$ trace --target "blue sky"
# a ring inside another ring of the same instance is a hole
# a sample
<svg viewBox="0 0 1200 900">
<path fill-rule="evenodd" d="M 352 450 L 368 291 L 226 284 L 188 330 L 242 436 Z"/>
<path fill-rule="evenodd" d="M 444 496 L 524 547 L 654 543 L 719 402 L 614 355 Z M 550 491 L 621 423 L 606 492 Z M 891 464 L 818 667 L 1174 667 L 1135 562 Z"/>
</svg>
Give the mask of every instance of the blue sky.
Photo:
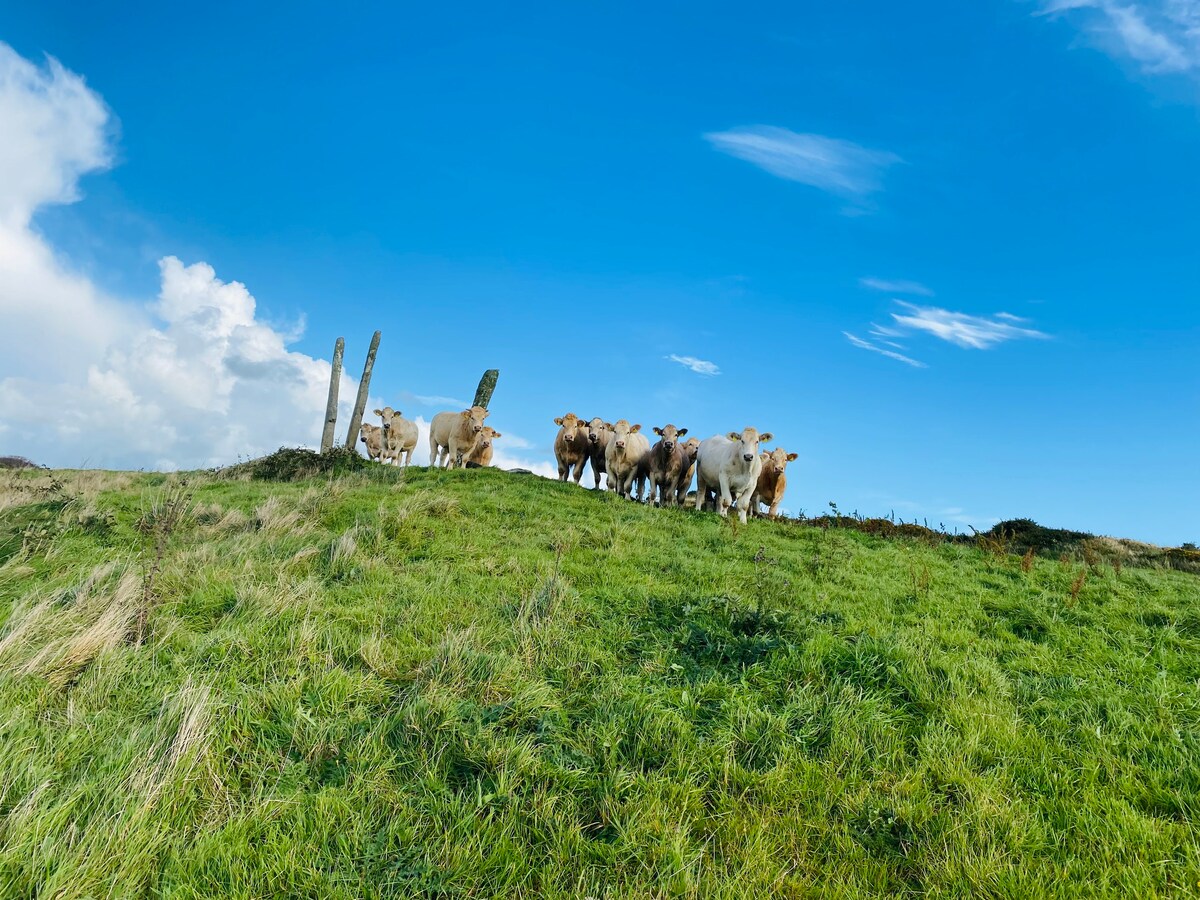
<svg viewBox="0 0 1200 900">
<path fill-rule="evenodd" d="M 566 412 L 688 427 L 698 436 L 754 425 L 794 452 L 786 507 L 818 513 L 833 499 L 843 509 L 982 528 L 1010 516 L 1169 544 L 1200 540 L 1200 374 L 1200 165 L 1200 0 L 989 2 L 752 5 L 537 5 L 516 12 L 481 3 L 418 8 L 357 4 L 336 12 L 308 3 L 263 13 L 232 6 L 6 4 L 0 23 L 7 72 L 0 130 L 28 138 L 5 164 L 9 253 L 0 242 L 0 308 L 11 325 L 0 345 L 0 449 L 59 465 L 198 466 L 318 437 L 324 360 L 341 334 L 355 376 L 372 330 L 384 331 L 372 396 L 426 420 L 444 406 L 433 398 L 469 399 L 484 367 L 502 369 L 491 421 L 512 439 L 506 460 L 548 461 L 556 416 Z"/>
</svg>

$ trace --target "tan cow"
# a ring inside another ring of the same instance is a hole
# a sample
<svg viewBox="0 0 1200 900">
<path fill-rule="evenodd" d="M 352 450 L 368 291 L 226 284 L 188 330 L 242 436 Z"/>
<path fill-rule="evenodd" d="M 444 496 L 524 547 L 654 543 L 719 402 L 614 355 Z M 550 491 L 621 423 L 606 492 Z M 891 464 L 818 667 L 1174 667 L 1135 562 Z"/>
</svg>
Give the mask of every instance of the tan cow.
<svg viewBox="0 0 1200 900">
<path fill-rule="evenodd" d="M 601 476 L 607 472 L 606 459 L 606 451 L 612 436 L 612 425 L 597 417 L 591 419 L 586 426 L 586 438 L 588 442 L 589 461 L 592 467 L 596 490 L 600 487 Z"/>
<path fill-rule="evenodd" d="M 785 471 L 788 462 L 793 461 L 799 456 L 795 453 L 787 453 L 783 448 L 776 448 L 771 451 L 761 453 L 762 466 L 757 485 L 750 502 L 750 509 L 753 515 L 760 515 L 760 504 L 765 504 L 769 506 L 768 516 L 777 516 L 787 483 Z"/>
<path fill-rule="evenodd" d="M 390 460 L 397 465 L 411 465 L 411 458 L 419 438 L 417 425 L 409 420 L 403 418 L 401 412 L 390 407 L 377 409 L 373 412 L 380 417 L 382 422 L 382 436 L 383 440 L 382 461 L 386 463 Z"/>
<path fill-rule="evenodd" d="M 382 431 L 380 427 L 369 423 L 363 423 L 360 427 L 360 441 L 365 444 L 368 457 L 373 461 L 380 461 L 383 449 Z"/>
<path fill-rule="evenodd" d="M 757 485 L 762 466 L 759 450 L 759 441 L 770 441 L 774 436 L 769 432 L 760 434 L 755 428 L 747 427 L 741 432 L 730 432 L 726 435 L 715 435 L 702 442 L 698 450 L 696 472 L 697 482 L 696 509 L 702 509 L 710 490 L 717 492 L 718 512 L 725 518 L 732 503 L 736 501 L 740 521 L 746 522 L 751 497 Z"/>
<path fill-rule="evenodd" d="M 491 465 L 494 450 L 492 444 L 495 439 L 501 438 L 502 434 L 489 426 L 484 426 L 475 436 L 474 441 L 469 449 L 463 456 L 463 467 L 487 467 Z"/>
<path fill-rule="evenodd" d="M 574 467 L 574 481 L 578 485 L 589 458 L 589 446 L 587 432 L 580 419 L 573 413 L 568 413 L 564 416 L 555 418 L 553 422 L 561 426 L 554 442 L 554 451 L 558 468 L 559 480 L 565 482 L 570 476 Z"/>
<path fill-rule="evenodd" d="M 484 419 L 490 414 L 486 408 L 473 406 L 460 412 L 443 411 L 433 417 L 430 428 L 430 466 L 436 466 L 440 464 L 443 468 L 452 467 L 459 464 L 460 457 L 470 449 L 477 435 L 484 426 Z"/>
<path fill-rule="evenodd" d="M 641 424 L 630 426 L 627 420 L 621 419 L 612 426 L 612 435 L 606 449 L 606 466 L 609 489 L 617 492 L 619 496 L 640 501 L 644 492 L 646 472 L 642 462 L 650 449 L 649 440 L 640 432 Z"/>
<path fill-rule="evenodd" d="M 686 500 L 688 491 L 692 482 L 695 471 L 697 454 L 701 441 L 697 438 L 690 438 L 682 445 L 685 456 L 685 465 L 681 468 L 676 486 L 676 505 L 683 505 Z"/>
<path fill-rule="evenodd" d="M 660 428 L 656 427 L 652 430 L 660 437 L 644 459 L 644 466 L 649 487 L 648 501 L 651 505 L 676 506 L 677 488 L 681 473 L 689 467 L 686 454 L 680 440 L 688 432 L 687 428 L 677 429 L 672 423 Z"/>
</svg>

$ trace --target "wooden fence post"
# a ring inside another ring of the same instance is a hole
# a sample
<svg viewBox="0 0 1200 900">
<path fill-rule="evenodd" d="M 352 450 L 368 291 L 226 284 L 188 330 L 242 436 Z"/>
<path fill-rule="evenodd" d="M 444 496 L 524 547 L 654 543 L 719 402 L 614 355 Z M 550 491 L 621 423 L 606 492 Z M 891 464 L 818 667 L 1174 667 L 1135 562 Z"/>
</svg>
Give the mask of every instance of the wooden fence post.
<svg viewBox="0 0 1200 900">
<path fill-rule="evenodd" d="M 372 370 L 381 335 L 381 331 L 376 331 L 371 341 L 348 431 L 345 447 L 355 449 L 366 403 Z"/>
<path fill-rule="evenodd" d="M 344 349 L 344 337 L 338 337 L 335 343 L 332 365 L 326 412 L 320 447 L 322 453 L 329 452 L 333 446 L 337 414 L 337 408 Z"/>
<path fill-rule="evenodd" d="M 483 375 L 478 385 L 474 400 L 473 405 L 487 408 L 495 388 L 498 379 L 499 371 L 496 369 L 487 369 Z"/>
</svg>

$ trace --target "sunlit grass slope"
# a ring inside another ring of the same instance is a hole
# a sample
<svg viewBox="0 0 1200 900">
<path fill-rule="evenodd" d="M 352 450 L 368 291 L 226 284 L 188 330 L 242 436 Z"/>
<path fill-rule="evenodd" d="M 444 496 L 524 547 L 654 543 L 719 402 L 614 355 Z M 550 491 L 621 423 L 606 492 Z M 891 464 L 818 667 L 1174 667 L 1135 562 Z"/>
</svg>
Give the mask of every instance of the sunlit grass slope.
<svg viewBox="0 0 1200 900">
<path fill-rule="evenodd" d="M 740 527 L 704 513 L 648 509 L 569 486 L 497 471 L 399 472 L 376 471 L 288 483 L 105 473 L 7 473 L 0 489 L 0 897 L 356 897 L 1171 897 L 1200 893 L 1200 577 L 1176 572 L 1097 566 L 1080 581 L 1081 564 L 1004 557 L 973 548 L 758 521 Z"/>
</svg>

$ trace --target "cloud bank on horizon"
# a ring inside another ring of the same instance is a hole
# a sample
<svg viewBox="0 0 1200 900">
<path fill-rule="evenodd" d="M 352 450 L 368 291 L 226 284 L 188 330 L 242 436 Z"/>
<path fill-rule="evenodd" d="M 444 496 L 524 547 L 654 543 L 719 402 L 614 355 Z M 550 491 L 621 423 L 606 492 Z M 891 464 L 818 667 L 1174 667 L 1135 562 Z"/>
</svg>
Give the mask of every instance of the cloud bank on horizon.
<svg viewBox="0 0 1200 900">
<path fill-rule="evenodd" d="M 31 224 L 39 207 L 79 200 L 79 178 L 112 165 L 113 118 L 103 99 L 52 57 L 40 68 L 0 42 L 0 117 L 5 133 L 0 152 L 0 315 L 7 326 L 0 335 L 0 355 L 7 363 L 0 379 L 0 434 L 6 449 L 54 466 L 177 469 L 217 466 L 270 452 L 283 445 L 316 447 L 331 374 L 330 362 L 287 349 L 303 333 L 302 325 L 286 333 L 263 322 L 256 301 L 244 284 L 220 279 L 211 265 L 165 256 L 159 261 L 160 291 L 154 301 L 134 302 L 109 296 L 64 259 Z M 556 470 L 545 460 L 516 458 L 497 445 L 495 464 L 553 476 Z M 343 373 L 338 416 L 345 422 L 357 385 Z M 428 422 L 415 416 L 423 437 L 415 460 L 428 460 Z M 452 400 L 444 397 L 419 397 L 419 402 Z M 511 446 L 528 445 L 516 437 Z"/>
</svg>

